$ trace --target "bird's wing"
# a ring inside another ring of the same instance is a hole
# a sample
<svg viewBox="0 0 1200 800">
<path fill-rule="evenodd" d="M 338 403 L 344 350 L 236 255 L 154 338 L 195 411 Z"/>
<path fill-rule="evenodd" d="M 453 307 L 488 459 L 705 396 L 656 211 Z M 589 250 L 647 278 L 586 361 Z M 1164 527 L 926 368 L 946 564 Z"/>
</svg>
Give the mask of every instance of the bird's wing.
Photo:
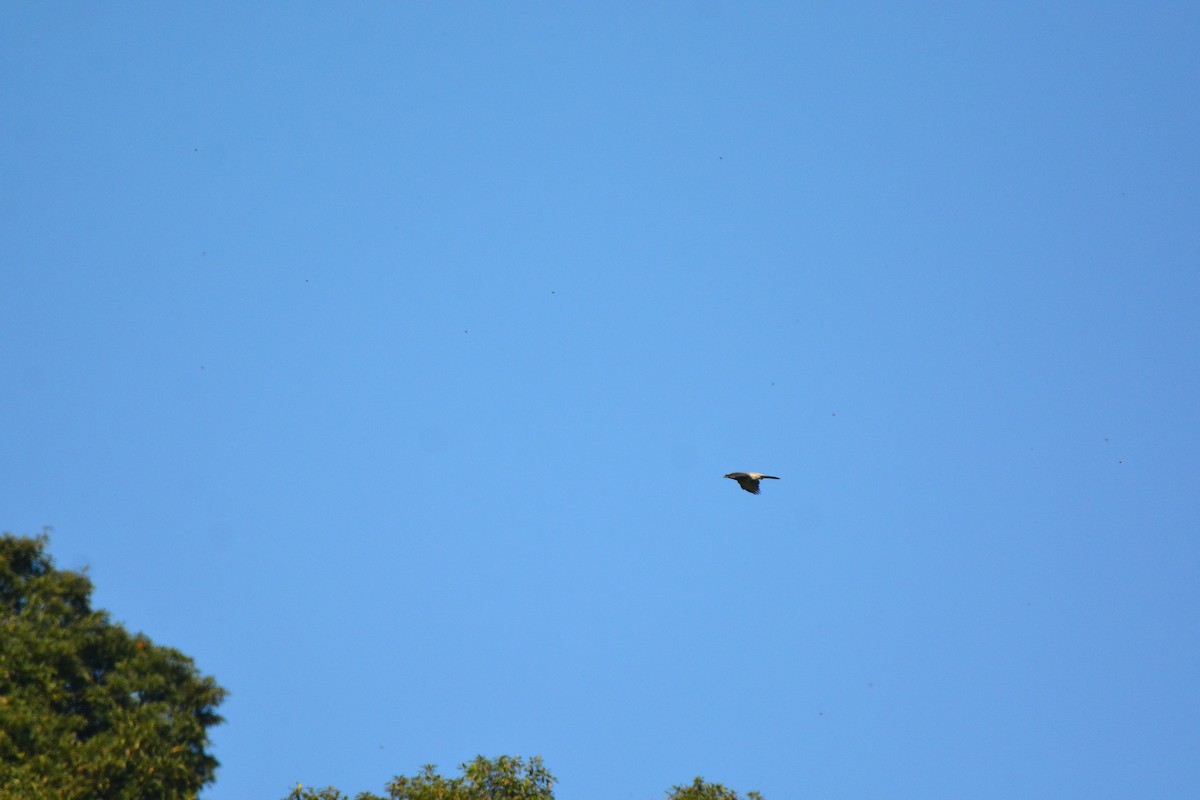
<svg viewBox="0 0 1200 800">
<path fill-rule="evenodd" d="M 739 477 L 737 480 L 742 489 L 754 494 L 758 494 L 760 493 L 758 480 L 747 477 Z"/>
</svg>

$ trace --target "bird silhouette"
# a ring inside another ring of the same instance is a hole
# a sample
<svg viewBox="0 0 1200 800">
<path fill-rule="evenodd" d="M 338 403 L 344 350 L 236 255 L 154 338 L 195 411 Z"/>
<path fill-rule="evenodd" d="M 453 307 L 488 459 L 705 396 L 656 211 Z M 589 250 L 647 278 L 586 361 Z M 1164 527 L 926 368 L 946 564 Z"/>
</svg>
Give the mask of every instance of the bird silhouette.
<svg viewBox="0 0 1200 800">
<path fill-rule="evenodd" d="M 755 472 L 732 472 L 723 477 L 735 480 L 742 489 L 753 494 L 760 494 L 759 484 L 761 479 L 773 479 L 778 480 L 778 477 Z"/>
</svg>

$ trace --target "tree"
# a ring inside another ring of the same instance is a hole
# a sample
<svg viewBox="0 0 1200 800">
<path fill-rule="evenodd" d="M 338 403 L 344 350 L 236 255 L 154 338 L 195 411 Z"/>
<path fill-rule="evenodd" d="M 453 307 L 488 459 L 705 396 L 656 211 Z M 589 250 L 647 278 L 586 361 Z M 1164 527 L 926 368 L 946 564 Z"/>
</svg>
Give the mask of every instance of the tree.
<svg viewBox="0 0 1200 800">
<path fill-rule="evenodd" d="M 553 800 L 552 785 L 557 781 L 544 766 L 540 757 L 535 756 L 526 761 L 519 757 L 501 756 L 491 761 L 481 755 L 471 762 L 460 765 L 464 775 L 458 778 L 446 778 L 438 774 L 434 765 L 425 765 L 417 775 L 411 778 L 399 776 L 387 785 L 388 800 Z M 284 800 L 350 800 L 334 788 L 306 789 L 299 785 Z M 364 792 L 356 796 L 356 800 L 385 800 L 379 796 Z"/>
<path fill-rule="evenodd" d="M 535 756 L 526 761 L 519 757 L 501 756 L 493 760 L 478 756 L 474 761 L 460 765 L 464 775 L 459 778 L 446 778 L 437 773 L 435 765 L 427 765 L 414 777 L 398 777 L 386 786 L 387 800 L 553 800 L 553 784 L 557 781 L 543 765 L 540 757 Z M 719 784 L 710 784 L 697 777 L 690 786 L 675 786 L 667 795 L 667 800 L 740 800 L 739 795 Z M 299 785 L 283 800 L 351 800 L 332 786 L 320 789 L 306 789 Z M 380 796 L 364 792 L 356 796 L 355 800 L 386 800 Z M 745 800 L 763 800 L 757 792 L 748 792 Z"/>
<path fill-rule="evenodd" d="M 7 533 L 0 537 L 0 800 L 141 800 L 145 798 L 189 800 L 213 780 L 218 761 L 207 751 L 207 729 L 222 720 L 214 711 L 226 694 L 211 678 L 199 675 L 192 660 L 175 649 L 154 645 L 146 636 L 131 634 L 101 611 L 90 609 L 91 582 L 85 574 L 56 570 L 46 551 L 47 536 L 17 537 Z"/>
<path fill-rule="evenodd" d="M 667 796 L 667 800 L 740 800 L 739 795 L 733 791 L 720 784 L 707 783 L 700 777 L 696 777 L 690 786 L 674 786 Z M 754 790 L 746 794 L 747 800 L 762 800 L 761 795 Z"/>
</svg>

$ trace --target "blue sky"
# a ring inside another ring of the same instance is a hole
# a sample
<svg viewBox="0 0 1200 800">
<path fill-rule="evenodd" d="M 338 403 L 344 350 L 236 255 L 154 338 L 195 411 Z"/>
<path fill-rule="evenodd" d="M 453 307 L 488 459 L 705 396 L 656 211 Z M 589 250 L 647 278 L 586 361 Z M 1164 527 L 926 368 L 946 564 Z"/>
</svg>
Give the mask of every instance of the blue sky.
<svg viewBox="0 0 1200 800">
<path fill-rule="evenodd" d="M 231 692 L 213 747 L 223 766 L 206 800 L 283 796 L 297 782 L 362 792 L 432 761 L 447 771 L 478 754 L 543 754 L 564 800 L 650 799 L 698 774 L 769 798 L 1187 798 L 1200 780 L 1199 504 L 1200 395 L 1200 8 L 1193 4 L 691 4 L 7 4 L 0 12 L 0 447 L 0 528 L 30 535 L 49 525 L 59 566 L 90 569 L 97 604 L 130 627 L 187 653 Z M 720 476 L 736 469 L 781 475 L 754 498 Z"/>
</svg>

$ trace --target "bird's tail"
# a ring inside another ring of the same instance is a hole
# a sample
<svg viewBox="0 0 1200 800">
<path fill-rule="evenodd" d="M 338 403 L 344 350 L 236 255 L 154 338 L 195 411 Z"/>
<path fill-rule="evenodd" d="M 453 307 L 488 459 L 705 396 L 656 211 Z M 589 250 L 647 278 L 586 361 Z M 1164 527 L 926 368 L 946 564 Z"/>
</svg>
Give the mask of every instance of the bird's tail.
<svg viewBox="0 0 1200 800">
<path fill-rule="evenodd" d="M 778 480 L 779 478 L 776 476 L 763 475 L 762 478 L 765 479 L 774 479 Z"/>
</svg>

